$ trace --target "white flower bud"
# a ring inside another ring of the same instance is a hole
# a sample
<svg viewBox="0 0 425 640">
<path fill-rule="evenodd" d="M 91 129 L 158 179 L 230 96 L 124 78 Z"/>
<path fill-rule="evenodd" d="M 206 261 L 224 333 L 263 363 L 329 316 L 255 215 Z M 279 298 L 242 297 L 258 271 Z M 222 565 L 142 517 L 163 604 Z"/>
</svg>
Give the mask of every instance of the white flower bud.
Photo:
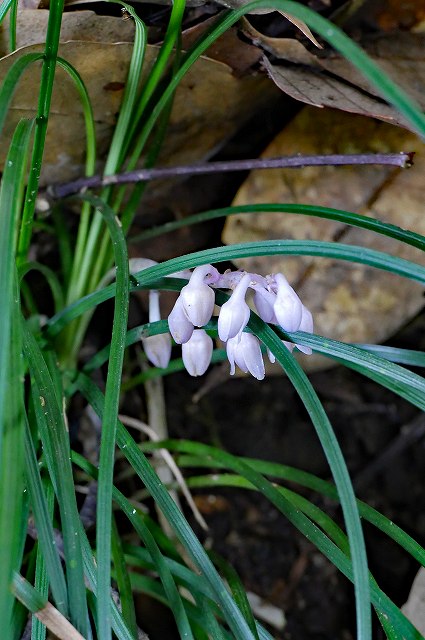
<svg viewBox="0 0 425 640">
<path fill-rule="evenodd" d="M 311 312 L 302 304 L 302 316 L 300 325 L 298 330 L 303 331 L 309 333 L 313 333 L 314 327 L 313 322 L 313 318 Z M 296 347 L 302 352 L 307 355 L 311 355 L 312 351 L 311 347 L 305 346 L 296 343 Z"/>
<path fill-rule="evenodd" d="M 276 295 L 264 288 L 256 289 L 254 295 L 254 303 L 258 312 L 258 314 L 264 322 L 271 323 L 277 323 L 274 311 L 274 304 L 276 301 Z"/>
<path fill-rule="evenodd" d="M 162 368 L 166 368 L 169 363 L 171 355 L 171 339 L 169 334 L 157 334 L 159 335 L 150 336 L 146 338 L 142 338 L 142 342 L 145 353 L 149 361 L 156 366 Z M 161 320 L 159 301 L 159 292 L 155 290 L 151 290 L 149 293 L 149 322 L 155 322 Z"/>
<path fill-rule="evenodd" d="M 229 339 L 226 346 L 227 354 L 231 368 L 230 373 L 233 376 L 235 372 L 235 364 L 245 373 L 251 373 L 256 379 L 261 380 L 265 378 L 265 369 L 259 341 L 253 334 L 247 333 L 242 333 L 239 341 L 237 337 Z"/>
<path fill-rule="evenodd" d="M 194 326 L 187 317 L 183 307 L 181 296 L 179 296 L 168 318 L 168 322 L 170 333 L 177 344 L 183 344 L 189 340 L 194 330 Z"/>
<path fill-rule="evenodd" d="M 275 279 L 277 286 L 277 295 L 274 307 L 275 315 L 278 323 L 285 331 L 292 332 L 298 330 L 301 322 L 302 314 L 302 304 L 299 298 L 282 273 L 275 274 Z"/>
<path fill-rule="evenodd" d="M 166 368 L 169 363 L 171 355 L 171 339 L 169 333 L 159 334 L 145 338 L 142 338 L 143 347 L 147 358 L 155 367 Z"/>
<path fill-rule="evenodd" d="M 210 363 L 213 350 L 213 342 L 210 336 L 202 329 L 195 329 L 189 341 L 185 342 L 182 346 L 182 356 L 184 365 L 189 374 L 196 377 L 204 374 Z"/>
<path fill-rule="evenodd" d="M 210 265 L 203 265 L 194 269 L 188 284 L 183 287 L 181 291 L 181 297 L 184 310 L 188 319 L 194 326 L 201 327 L 208 323 L 213 313 L 215 301 L 215 296 L 214 291 L 204 281 L 214 282 L 216 277 L 215 275 L 216 269 Z"/>
<path fill-rule="evenodd" d="M 218 333 L 221 340 L 226 341 L 237 336 L 239 340 L 242 332 L 249 320 L 250 314 L 250 310 L 245 301 L 245 296 L 251 280 L 250 274 L 245 274 L 240 281 L 234 290 L 230 298 L 221 308 L 218 320 Z"/>
</svg>

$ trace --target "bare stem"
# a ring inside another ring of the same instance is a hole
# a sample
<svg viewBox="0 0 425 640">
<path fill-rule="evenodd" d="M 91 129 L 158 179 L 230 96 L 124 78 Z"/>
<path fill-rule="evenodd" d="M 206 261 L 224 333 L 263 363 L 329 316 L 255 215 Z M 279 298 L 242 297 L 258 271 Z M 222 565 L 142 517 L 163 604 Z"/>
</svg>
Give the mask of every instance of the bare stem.
<svg viewBox="0 0 425 640">
<path fill-rule="evenodd" d="M 60 199 L 77 193 L 87 189 L 122 184 L 126 184 L 175 177 L 259 169 L 294 168 L 310 166 L 376 165 L 388 165 L 403 168 L 412 166 L 414 152 L 401 153 L 353 154 L 303 155 L 230 161 L 221 161 L 184 166 L 142 169 L 124 173 L 107 176 L 96 176 L 81 178 L 67 183 L 52 185 L 47 189 L 47 197 L 55 200 Z"/>
</svg>

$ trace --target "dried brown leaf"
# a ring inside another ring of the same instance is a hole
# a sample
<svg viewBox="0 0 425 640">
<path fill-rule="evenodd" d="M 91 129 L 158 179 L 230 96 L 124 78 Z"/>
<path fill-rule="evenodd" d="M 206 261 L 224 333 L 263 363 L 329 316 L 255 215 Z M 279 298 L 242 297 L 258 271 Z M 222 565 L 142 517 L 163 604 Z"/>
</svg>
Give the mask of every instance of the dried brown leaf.
<svg viewBox="0 0 425 640">
<path fill-rule="evenodd" d="M 231 28 L 224 33 L 221 37 L 208 48 L 208 58 L 225 63 L 231 68 L 237 76 L 242 76 L 250 72 L 255 65 L 262 59 L 262 51 L 257 47 L 243 41 L 238 37 L 236 28 Z M 187 50 L 217 21 L 217 16 L 213 16 L 184 31 L 182 35 L 182 47 Z"/>
<path fill-rule="evenodd" d="M 160 163 L 165 164 L 186 164 L 208 157 L 275 93 L 273 85 L 261 74 L 237 79 L 229 65 L 203 57 L 188 72 L 176 93 L 166 141 Z M 71 41 L 61 43 L 59 53 L 79 71 L 87 87 L 93 106 L 100 157 L 104 156 L 109 144 L 121 101 L 132 51 L 132 42 L 72 41 L 89 20 L 90 25 L 85 32 L 87 37 L 96 38 L 95 26 L 99 16 L 91 24 L 92 12 L 83 12 L 63 15 L 64 31 Z M 72 82 L 63 70 L 58 68 L 52 103 L 41 184 L 72 179 L 84 173 L 85 131 L 82 110 L 77 92 Z M 18 120 L 22 117 L 35 116 L 40 78 L 40 64 L 36 64 L 24 75 L 16 92 L 7 120 L 0 152 L 0 162 L 4 162 L 9 140 Z M 115 40 L 122 30 L 130 27 L 119 18 L 109 18 L 99 23 L 98 38 L 109 37 Z M 16 58 L 24 54 L 42 49 L 42 45 L 30 44 L 0 60 L 0 82 Z M 158 54 L 158 47 L 147 46 L 145 74 Z M 38 38 L 38 32 L 31 30 L 31 18 L 27 18 L 26 26 L 20 37 L 29 39 Z M 25 14 L 40 14 L 46 21 L 47 11 L 25 12 Z M 102 25 L 108 25 L 102 33 Z"/>
<path fill-rule="evenodd" d="M 307 50 L 301 42 L 293 38 L 284 38 L 270 37 L 263 34 L 253 27 L 246 18 L 242 18 L 241 23 L 243 32 L 252 42 L 256 46 L 272 54 L 279 59 L 305 65 L 316 65 L 316 57 Z"/>
<path fill-rule="evenodd" d="M 357 70 L 345 58 L 329 52 L 320 58 L 299 50 L 301 65 L 271 63 L 266 57 L 263 62 L 270 77 L 280 89 L 295 99 L 308 104 L 320 107 L 326 106 L 372 117 L 408 128 L 411 126 L 396 111 L 381 98 L 377 89 L 371 86 Z M 425 106 L 425 36 L 421 34 L 400 34 L 390 36 L 382 35 L 363 43 L 362 46 L 373 60 L 424 109 Z M 286 56 L 284 46 L 282 58 L 294 62 L 299 62 Z M 278 55 L 278 45 L 272 42 L 273 53 Z M 266 46 L 271 44 L 265 41 Z"/>
<path fill-rule="evenodd" d="M 135 29 L 133 21 L 126 21 L 110 16 L 100 16 L 91 11 L 86 10 L 64 14 L 61 27 L 61 42 L 74 41 L 85 41 L 110 43 L 125 42 L 130 43 L 134 41 L 134 33 Z M 48 11 L 43 9 L 34 10 L 28 9 L 18 12 L 17 21 L 17 48 L 45 42 L 48 17 Z M 9 54 L 9 36 L 8 29 L 9 25 L 8 16 L 0 26 L 0 57 Z"/>
</svg>

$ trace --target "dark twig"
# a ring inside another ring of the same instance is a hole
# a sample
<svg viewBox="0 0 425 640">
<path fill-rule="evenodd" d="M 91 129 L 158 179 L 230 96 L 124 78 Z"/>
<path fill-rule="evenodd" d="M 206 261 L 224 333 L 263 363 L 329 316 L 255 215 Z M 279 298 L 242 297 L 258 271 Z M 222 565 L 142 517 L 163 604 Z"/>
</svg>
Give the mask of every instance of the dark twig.
<svg viewBox="0 0 425 640">
<path fill-rule="evenodd" d="M 399 152 L 401 153 L 363 154 L 304 155 L 234 161 L 220 161 L 193 165 L 145 169 L 109 176 L 95 176 L 83 178 L 70 182 L 50 186 L 47 190 L 47 196 L 55 200 L 78 193 L 86 189 L 145 181 L 182 176 L 239 171 L 245 171 L 255 169 L 296 168 L 311 166 L 375 165 L 389 165 L 404 168 L 412 165 L 414 153 Z"/>
</svg>

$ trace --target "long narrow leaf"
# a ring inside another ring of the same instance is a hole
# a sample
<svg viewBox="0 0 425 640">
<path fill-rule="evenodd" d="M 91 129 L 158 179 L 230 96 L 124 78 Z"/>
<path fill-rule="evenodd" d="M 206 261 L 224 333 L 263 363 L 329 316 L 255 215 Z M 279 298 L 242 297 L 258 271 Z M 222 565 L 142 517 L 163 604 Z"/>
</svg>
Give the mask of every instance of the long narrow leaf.
<svg viewBox="0 0 425 640">
<path fill-rule="evenodd" d="M 49 590 L 49 579 L 44 555 L 42 550 L 40 544 L 37 544 L 36 568 L 35 577 L 35 582 L 34 587 L 47 601 Z M 44 485 L 45 491 L 45 497 L 47 509 L 47 520 L 50 524 L 53 518 L 54 504 L 54 493 L 53 488 L 50 482 L 46 482 Z M 31 640 L 45 640 L 47 628 L 36 616 L 33 616 L 32 621 L 31 636 Z M 57 610 L 61 611 L 60 606 Z"/>
<path fill-rule="evenodd" d="M 129 294 L 128 288 L 129 266 L 125 239 L 120 225 L 113 210 L 99 198 L 87 196 L 87 200 L 102 212 L 109 231 L 114 249 L 116 269 L 116 293 L 110 355 L 106 387 L 106 398 L 102 426 L 102 436 L 100 449 L 97 512 L 97 530 L 96 534 L 98 577 L 97 628 L 100 640 L 108 640 L 111 636 L 110 595 L 111 551 L 112 486 L 115 450 L 116 424 L 119 406 L 120 385 L 128 314 Z"/>
<path fill-rule="evenodd" d="M 44 492 L 34 448 L 28 423 L 25 432 L 25 469 L 31 504 L 38 535 L 38 542 L 43 554 L 43 559 L 56 607 L 63 615 L 68 616 L 68 599 L 65 578 L 56 545 L 47 499 Z"/>
<path fill-rule="evenodd" d="M 3 622 L 6 635 L 10 632 L 13 598 L 10 588 L 13 572 L 19 569 L 21 538 L 15 533 L 21 529 L 20 522 L 22 508 L 23 474 L 24 400 L 22 380 L 24 374 L 22 358 L 22 340 L 20 328 L 20 299 L 17 282 L 15 259 L 16 241 L 29 146 L 33 122 L 28 120 L 21 120 L 15 130 L 5 164 L 0 193 L 0 299 L 2 303 L 0 315 L 0 548 L 2 552 L 2 560 L 0 573 L 0 618 Z"/>
<path fill-rule="evenodd" d="M 395 239 L 425 251 L 425 237 L 412 231 L 406 230 L 384 221 L 355 213 L 321 206 L 289 203 L 269 204 L 270 203 L 234 206 L 211 210 L 190 216 L 154 227 L 131 237 L 130 242 L 138 242 L 147 240 L 163 234 L 173 232 L 180 228 L 209 221 L 213 219 L 235 215 L 248 215 L 273 213 L 286 214 L 293 214 L 323 218 L 372 231 Z"/>
<path fill-rule="evenodd" d="M 79 525 L 80 521 L 76 502 L 70 457 L 69 437 L 61 407 L 56 396 L 55 387 L 42 354 L 36 340 L 23 322 L 23 340 L 24 352 L 28 362 L 32 380 L 33 398 L 38 427 L 45 452 L 47 465 L 57 496 L 60 509 L 67 575 L 69 606 L 72 621 L 76 627 L 84 636 L 88 635 L 88 615 L 85 592 Z"/>
<path fill-rule="evenodd" d="M 34 141 L 26 196 L 22 218 L 22 222 L 17 255 L 18 263 L 26 261 L 32 230 L 32 225 L 35 208 L 35 195 L 38 189 L 49 115 L 56 65 L 64 0 L 51 0 L 49 6 L 49 15 L 41 76 Z"/>
</svg>

